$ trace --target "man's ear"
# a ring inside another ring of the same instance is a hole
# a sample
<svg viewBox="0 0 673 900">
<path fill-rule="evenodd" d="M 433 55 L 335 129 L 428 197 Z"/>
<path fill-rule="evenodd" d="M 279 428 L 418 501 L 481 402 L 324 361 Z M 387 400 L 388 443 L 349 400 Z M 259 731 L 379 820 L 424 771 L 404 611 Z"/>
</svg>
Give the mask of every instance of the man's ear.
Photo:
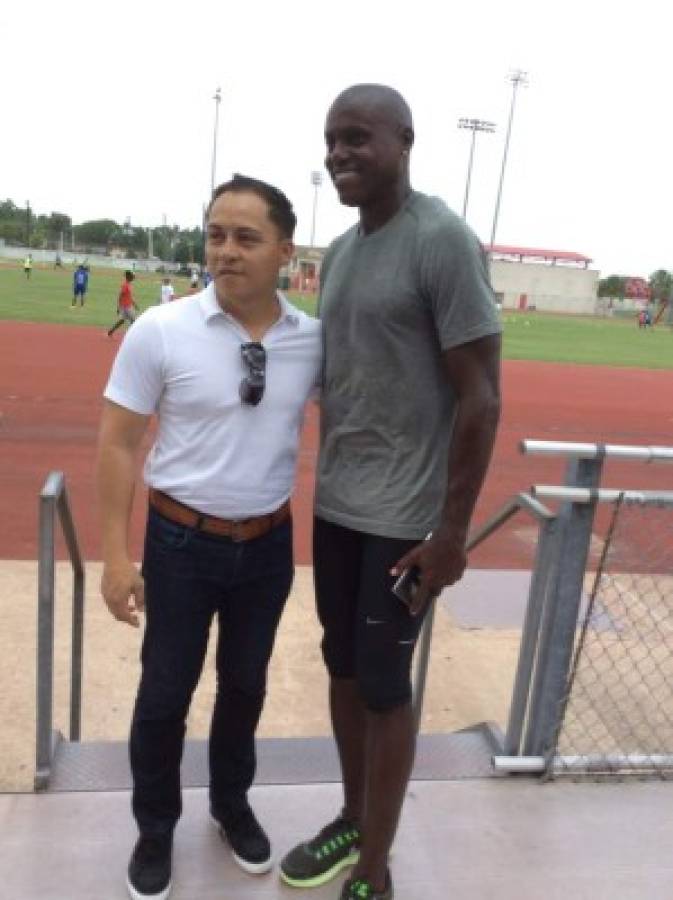
<svg viewBox="0 0 673 900">
<path fill-rule="evenodd" d="M 287 265 L 293 258 L 295 250 L 295 245 L 291 239 L 283 239 L 281 242 L 281 249 L 282 265 Z"/>
<path fill-rule="evenodd" d="M 405 150 L 409 151 L 412 147 L 414 142 L 414 133 L 411 127 L 407 126 L 402 129 L 401 135 L 403 143 Z"/>
</svg>

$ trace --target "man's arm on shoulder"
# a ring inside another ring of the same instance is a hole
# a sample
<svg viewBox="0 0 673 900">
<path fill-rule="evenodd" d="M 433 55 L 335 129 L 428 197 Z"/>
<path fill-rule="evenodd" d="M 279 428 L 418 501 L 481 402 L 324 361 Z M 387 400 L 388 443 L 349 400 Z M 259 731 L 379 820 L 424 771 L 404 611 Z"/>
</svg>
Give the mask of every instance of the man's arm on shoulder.
<svg viewBox="0 0 673 900">
<path fill-rule="evenodd" d="M 415 547 L 397 563 L 396 571 L 415 564 L 422 569 L 421 586 L 417 592 L 412 608 L 413 613 L 420 612 L 429 599 L 446 586 L 454 583 L 462 577 L 466 564 L 465 546 L 470 520 L 490 462 L 500 415 L 500 365 L 501 339 L 498 333 L 444 351 L 442 355 L 446 376 L 455 394 L 456 413 L 449 450 L 447 489 L 440 523 L 431 540 Z"/>
<path fill-rule="evenodd" d="M 138 452 L 150 417 L 136 413 L 109 400 L 104 400 L 99 432 L 96 480 L 102 530 L 103 568 L 101 591 L 104 599 L 114 617 L 137 628 L 139 624 L 138 614 L 144 607 L 143 579 L 129 558 L 128 547 L 128 528 L 134 493 Z"/>
</svg>

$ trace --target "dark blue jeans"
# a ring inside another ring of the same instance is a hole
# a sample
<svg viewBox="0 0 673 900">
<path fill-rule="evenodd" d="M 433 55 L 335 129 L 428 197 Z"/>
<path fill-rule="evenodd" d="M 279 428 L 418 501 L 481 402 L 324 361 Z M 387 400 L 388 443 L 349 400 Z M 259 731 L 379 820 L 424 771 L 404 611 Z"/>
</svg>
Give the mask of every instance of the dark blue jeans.
<svg viewBox="0 0 673 900">
<path fill-rule="evenodd" d="M 180 766 L 189 705 L 201 673 L 213 615 L 218 617 L 217 688 L 209 741 L 210 797 L 212 810 L 223 817 L 243 806 L 256 769 L 254 736 L 264 701 L 267 668 L 273 647 L 277 626 L 293 580 L 292 527 L 289 520 L 257 539 L 238 543 L 172 523 L 150 509 L 146 534 L 143 567 L 146 595 L 146 625 L 141 655 L 142 671 L 131 728 L 130 756 L 133 779 L 133 812 L 142 834 L 164 834 L 172 831 L 181 813 Z"/>
</svg>

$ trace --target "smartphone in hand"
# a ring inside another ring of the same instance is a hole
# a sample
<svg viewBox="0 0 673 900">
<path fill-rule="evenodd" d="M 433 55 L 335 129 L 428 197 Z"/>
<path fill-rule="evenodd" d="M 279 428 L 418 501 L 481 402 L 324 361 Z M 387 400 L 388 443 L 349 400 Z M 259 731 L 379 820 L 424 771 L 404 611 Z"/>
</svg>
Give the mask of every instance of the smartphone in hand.
<svg viewBox="0 0 673 900">
<path fill-rule="evenodd" d="M 392 592 L 405 606 L 410 607 L 420 584 L 421 572 L 417 566 L 413 566 L 403 571 L 393 585 Z"/>
<path fill-rule="evenodd" d="M 393 585 L 392 592 L 403 604 L 410 608 L 411 604 L 420 585 L 421 575 L 421 569 L 417 566 L 413 566 L 404 570 Z M 429 531 L 424 540 L 429 540 L 433 534 Z"/>
</svg>

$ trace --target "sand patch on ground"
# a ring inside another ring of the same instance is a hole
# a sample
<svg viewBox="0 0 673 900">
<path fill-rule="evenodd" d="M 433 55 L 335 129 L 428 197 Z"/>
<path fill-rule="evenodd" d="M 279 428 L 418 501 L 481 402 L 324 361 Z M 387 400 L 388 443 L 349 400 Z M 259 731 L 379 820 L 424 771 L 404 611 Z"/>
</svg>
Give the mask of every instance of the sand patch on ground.
<svg viewBox="0 0 673 900">
<path fill-rule="evenodd" d="M 424 706 L 422 731 L 447 733 L 488 719 L 505 728 L 521 632 L 488 628 L 458 629 L 445 610 L 437 608 Z M 0 658 L 0 713 L 4 727 L 0 733 L 0 791 L 32 791 L 35 749 L 37 581 L 36 562 L 1 562 L 0 567 L 0 615 L 2 651 Z M 300 567 L 280 628 L 270 669 L 267 701 L 258 732 L 259 736 L 317 736 L 330 734 L 327 704 L 327 681 L 319 649 L 320 629 L 315 618 L 311 567 Z M 125 740 L 139 675 L 140 632 L 113 621 L 99 596 L 100 563 L 88 563 L 86 570 L 84 681 L 82 740 Z M 56 593 L 54 727 L 67 733 L 72 582 L 66 562 L 57 564 Z M 213 634 L 201 682 L 193 700 L 187 731 L 190 738 L 206 736 L 215 691 Z"/>
</svg>

